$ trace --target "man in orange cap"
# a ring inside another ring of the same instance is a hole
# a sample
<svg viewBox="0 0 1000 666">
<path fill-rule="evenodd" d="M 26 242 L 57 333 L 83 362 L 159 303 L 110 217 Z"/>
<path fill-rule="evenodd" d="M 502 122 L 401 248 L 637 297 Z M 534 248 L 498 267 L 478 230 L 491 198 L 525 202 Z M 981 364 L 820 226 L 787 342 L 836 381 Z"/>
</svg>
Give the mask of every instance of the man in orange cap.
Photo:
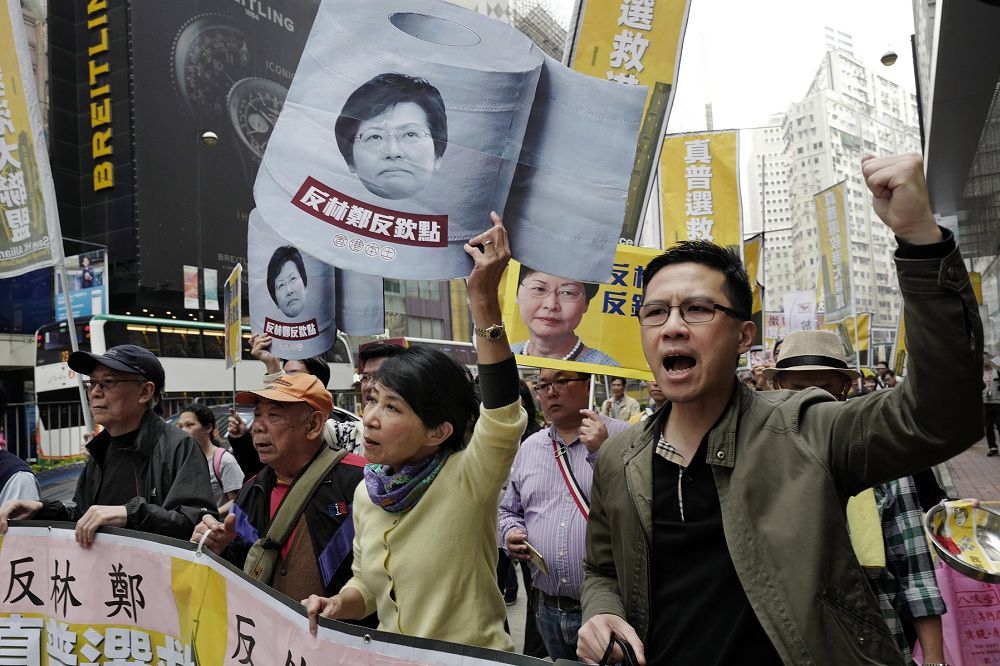
<svg viewBox="0 0 1000 666">
<path fill-rule="evenodd" d="M 254 447 L 265 467 L 242 489 L 224 523 L 207 516 L 190 537 L 243 569 L 246 573 L 297 601 L 313 594 L 333 595 L 351 578 L 353 527 L 351 504 L 356 486 L 363 479 L 364 458 L 325 445 L 323 435 L 326 419 L 333 407 L 332 397 L 315 376 L 299 373 L 275 378 L 266 388 L 236 394 L 237 403 L 255 405 L 252 433 Z"/>
</svg>

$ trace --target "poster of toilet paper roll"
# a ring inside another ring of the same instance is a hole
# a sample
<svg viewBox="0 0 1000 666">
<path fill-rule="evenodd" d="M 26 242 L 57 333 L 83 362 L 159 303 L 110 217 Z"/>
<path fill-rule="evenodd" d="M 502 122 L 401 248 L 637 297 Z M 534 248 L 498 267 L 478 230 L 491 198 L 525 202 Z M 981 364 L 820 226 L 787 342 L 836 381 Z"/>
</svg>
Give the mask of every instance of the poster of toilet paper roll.
<svg viewBox="0 0 1000 666">
<path fill-rule="evenodd" d="M 324 353 L 334 345 L 338 328 L 351 334 L 364 335 L 384 332 L 384 317 L 381 278 L 340 271 L 316 258 L 300 247 L 290 244 L 260 220 L 260 216 L 252 211 L 248 226 L 249 297 L 251 332 L 264 333 L 272 337 L 271 353 L 282 359 L 300 359 Z"/>
<path fill-rule="evenodd" d="M 621 229 L 646 88 L 625 86 L 577 73 L 548 57 L 516 28 L 441 0 L 323 0 L 284 105 L 269 142 L 254 187 L 257 215 L 293 246 L 306 247 L 319 261 L 368 274 L 405 279 L 448 279 L 467 276 L 472 262 L 462 249 L 466 241 L 489 227 L 489 210 L 500 212 L 510 233 L 513 256 L 525 263 L 550 267 L 556 274 L 590 282 L 607 279 Z"/>
</svg>

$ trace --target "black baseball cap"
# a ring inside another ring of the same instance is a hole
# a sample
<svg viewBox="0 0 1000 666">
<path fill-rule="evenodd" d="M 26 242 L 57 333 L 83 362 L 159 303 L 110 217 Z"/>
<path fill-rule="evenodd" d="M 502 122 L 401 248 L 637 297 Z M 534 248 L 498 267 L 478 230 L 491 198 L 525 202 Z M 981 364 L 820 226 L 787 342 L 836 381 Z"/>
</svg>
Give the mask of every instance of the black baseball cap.
<svg viewBox="0 0 1000 666">
<path fill-rule="evenodd" d="M 73 352 L 68 359 L 68 364 L 71 369 L 81 374 L 91 375 L 97 365 L 102 365 L 110 369 L 122 372 L 140 374 L 147 380 L 153 382 L 158 391 L 163 389 L 165 380 L 165 374 L 162 366 L 156 356 L 144 348 L 130 344 L 114 346 L 103 355 L 81 351 Z"/>
</svg>

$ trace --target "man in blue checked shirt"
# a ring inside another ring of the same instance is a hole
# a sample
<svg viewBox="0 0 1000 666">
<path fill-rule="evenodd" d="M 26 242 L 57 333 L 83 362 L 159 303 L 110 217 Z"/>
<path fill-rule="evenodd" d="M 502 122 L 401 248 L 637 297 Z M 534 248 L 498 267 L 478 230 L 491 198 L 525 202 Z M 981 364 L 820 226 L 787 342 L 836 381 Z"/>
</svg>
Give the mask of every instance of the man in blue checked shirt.
<svg viewBox="0 0 1000 666">
<path fill-rule="evenodd" d="M 582 565 L 593 464 L 604 441 L 610 436 L 628 428 L 626 422 L 599 415 L 589 409 L 590 374 L 544 368 L 538 376 L 536 390 L 543 411 L 553 425 L 525 439 L 514 461 L 509 481 L 499 509 L 498 537 L 512 560 L 530 560 L 528 543 L 539 552 L 547 564 L 548 574 L 535 567 L 532 572 L 533 593 L 539 595 L 536 619 L 540 634 L 551 659 L 576 659 L 577 632 L 581 623 L 580 589 L 584 576 Z"/>
</svg>

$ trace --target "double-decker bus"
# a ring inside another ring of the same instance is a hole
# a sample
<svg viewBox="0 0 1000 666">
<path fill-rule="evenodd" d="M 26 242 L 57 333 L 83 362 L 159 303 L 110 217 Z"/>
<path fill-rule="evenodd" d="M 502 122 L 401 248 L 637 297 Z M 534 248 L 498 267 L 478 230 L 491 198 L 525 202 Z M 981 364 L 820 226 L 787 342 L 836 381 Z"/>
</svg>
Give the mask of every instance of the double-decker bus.
<svg viewBox="0 0 1000 666">
<path fill-rule="evenodd" d="M 158 357 L 165 371 L 164 410 L 167 415 L 183 405 L 196 400 L 207 405 L 226 403 L 231 400 L 234 383 L 233 371 L 225 368 L 224 327 L 222 323 L 198 322 L 102 314 L 76 321 L 79 350 L 100 354 L 119 344 L 135 344 L 147 349 Z M 71 349 L 68 323 L 64 321 L 43 326 L 37 331 L 34 376 L 37 421 L 36 440 L 38 457 L 59 458 L 79 455 L 87 430 L 85 425 L 76 375 L 67 365 Z M 355 372 L 352 354 L 346 336 L 338 331 L 336 343 L 325 355 L 330 365 L 331 379 L 328 388 L 334 393 L 351 390 Z M 262 364 L 251 359 L 249 347 L 250 327 L 242 328 L 244 362 L 236 365 L 235 386 L 238 391 L 260 388 L 264 369 Z"/>
</svg>

